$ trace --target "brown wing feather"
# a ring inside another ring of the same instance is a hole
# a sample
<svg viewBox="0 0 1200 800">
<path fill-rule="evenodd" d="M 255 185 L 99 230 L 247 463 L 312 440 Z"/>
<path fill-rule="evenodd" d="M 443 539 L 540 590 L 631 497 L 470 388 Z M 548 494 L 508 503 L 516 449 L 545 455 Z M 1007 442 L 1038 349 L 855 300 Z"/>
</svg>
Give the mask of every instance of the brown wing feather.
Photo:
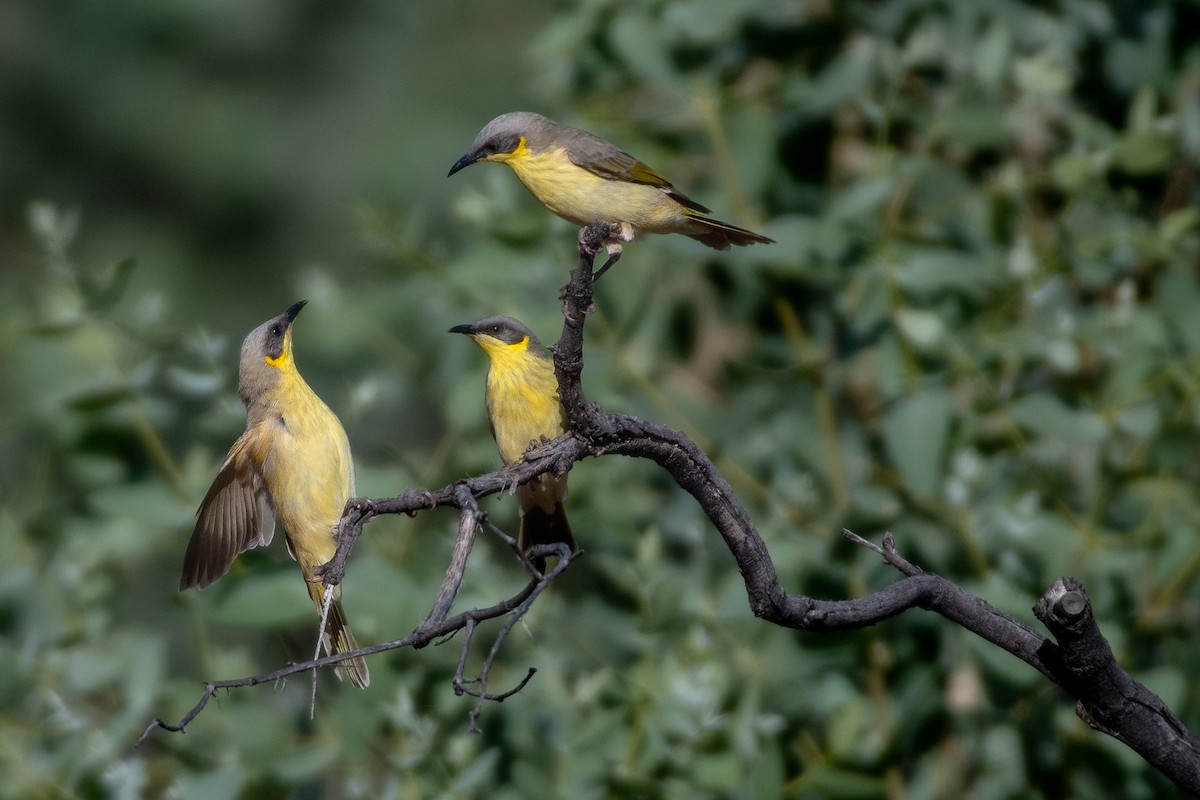
<svg viewBox="0 0 1200 800">
<path fill-rule="evenodd" d="M 701 213 L 710 213 L 708 209 L 675 189 L 667 179 L 650 167 L 607 141 L 580 130 L 568 144 L 566 150 L 568 156 L 573 163 L 603 178 L 649 185 L 663 189 L 665 193 L 685 207 Z"/>
<path fill-rule="evenodd" d="M 246 431 L 235 443 L 200 505 L 195 526 L 185 554 L 179 585 L 181 591 L 192 586 L 202 588 L 214 582 L 226 573 L 236 556 L 248 549 L 271 542 L 274 531 L 274 516 L 260 466 L 258 435 L 261 428 L 255 427 Z"/>
</svg>

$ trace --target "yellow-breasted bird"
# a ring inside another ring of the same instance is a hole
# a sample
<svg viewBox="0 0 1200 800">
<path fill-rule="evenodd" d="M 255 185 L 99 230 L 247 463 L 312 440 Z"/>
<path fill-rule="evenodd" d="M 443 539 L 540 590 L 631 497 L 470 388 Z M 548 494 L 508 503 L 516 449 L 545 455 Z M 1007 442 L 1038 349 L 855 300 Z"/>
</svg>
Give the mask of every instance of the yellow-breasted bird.
<svg viewBox="0 0 1200 800">
<path fill-rule="evenodd" d="M 340 421 L 299 375 L 293 357 L 292 323 L 307 301 L 300 301 L 279 316 L 260 325 L 245 338 L 240 353 L 239 394 L 247 410 L 247 428 L 232 447 L 197 512 L 197 519 L 184 559 L 179 589 L 208 586 L 226 573 L 236 556 L 248 549 L 272 542 L 276 517 L 283 527 L 289 554 L 298 561 L 319 614 L 323 606 L 324 589 L 312 570 L 330 560 L 336 551 L 335 530 L 347 500 L 354 494 L 354 475 L 348 440 Z M 331 603 L 322 644 L 328 654 L 345 652 L 358 648 L 339 601 L 340 585 Z M 341 667 L 357 687 L 369 685 L 368 667 L 362 657 L 342 662 Z"/>
<path fill-rule="evenodd" d="M 467 334 L 489 356 L 490 366 L 486 381 L 485 404 L 488 420 L 502 460 L 507 465 L 520 461 L 531 443 L 554 439 L 569 429 L 569 423 L 560 401 L 553 361 L 548 351 L 525 325 L 510 317 L 494 316 L 473 323 L 454 326 L 449 332 Z M 577 549 L 562 505 L 567 493 L 566 477 L 545 473 L 515 489 L 522 514 L 518 540 L 524 553 L 541 544 L 565 543 L 572 552 Z M 544 560 L 534 561 L 540 570 L 544 568 Z"/>
<path fill-rule="evenodd" d="M 599 220 L 613 224 L 613 236 L 606 242 L 611 257 L 600 273 L 619 258 L 622 241 L 629 242 L 645 233 L 681 233 L 717 250 L 727 250 L 733 245 L 774 242 L 770 238 L 706 216 L 709 210 L 675 189 L 665 177 L 611 143 L 581 129 L 563 125 L 533 112 L 510 112 L 494 118 L 479 132 L 469 151 L 450 168 L 449 175 L 481 160 L 507 164 L 529 191 L 553 213 L 582 227 Z"/>
</svg>

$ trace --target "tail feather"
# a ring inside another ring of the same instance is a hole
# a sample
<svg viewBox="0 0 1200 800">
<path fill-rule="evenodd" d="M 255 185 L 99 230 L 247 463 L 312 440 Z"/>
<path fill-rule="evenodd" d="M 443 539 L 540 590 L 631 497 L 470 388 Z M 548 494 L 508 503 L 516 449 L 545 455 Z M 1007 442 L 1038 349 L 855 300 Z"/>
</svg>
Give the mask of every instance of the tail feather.
<svg viewBox="0 0 1200 800">
<path fill-rule="evenodd" d="M 334 599 L 330 606 L 325 630 L 322 639 L 323 648 L 328 655 L 347 652 L 358 649 L 358 643 L 349 628 L 340 600 Z M 366 688 L 370 682 L 369 670 L 364 659 L 360 656 L 341 662 L 335 671 L 340 680 L 344 672 L 357 688 Z M 323 603 L 323 584 L 319 583 L 309 583 L 310 595 L 317 606 L 319 613 Z"/>
<path fill-rule="evenodd" d="M 521 518 L 518 540 L 522 551 L 527 553 L 536 546 L 546 544 L 565 543 L 572 553 L 577 549 L 562 501 L 554 504 L 552 513 L 536 505 L 525 510 Z M 545 558 L 534 559 L 534 563 L 540 571 L 544 571 Z"/>
<path fill-rule="evenodd" d="M 731 245 L 745 246 L 756 243 L 775 243 L 772 239 L 743 228 L 692 212 L 684 212 L 689 220 L 702 226 L 705 230 L 685 234 L 716 250 L 729 250 Z"/>
</svg>

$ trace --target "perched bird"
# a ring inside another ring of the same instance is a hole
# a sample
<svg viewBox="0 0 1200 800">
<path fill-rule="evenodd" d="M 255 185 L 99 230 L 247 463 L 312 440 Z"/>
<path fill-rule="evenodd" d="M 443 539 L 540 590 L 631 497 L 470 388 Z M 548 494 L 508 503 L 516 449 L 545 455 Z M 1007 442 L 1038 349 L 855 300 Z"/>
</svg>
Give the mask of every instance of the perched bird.
<svg viewBox="0 0 1200 800">
<path fill-rule="evenodd" d="M 232 447 L 197 512 L 197 519 L 185 556 L 178 589 L 208 586 L 227 572 L 237 554 L 272 541 L 276 517 L 283 527 L 289 554 L 299 562 L 311 598 L 320 612 L 324 603 L 324 587 L 313 575 L 314 568 L 331 560 L 336 550 L 335 530 L 346 502 L 354 493 L 354 476 L 348 439 L 339 420 L 302 379 L 293 360 L 292 323 L 307 301 L 298 302 L 279 316 L 260 325 L 245 338 L 240 355 L 239 394 L 247 410 L 247 428 Z M 358 648 L 339 601 L 340 585 L 331 603 L 322 643 L 327 654 L 346 652 Z M 360 657 L 340 664 L 355 685 L 364 688 L 370 683 L 366 662 Z"/>
<path fill-rule="evenodd" d="M 606 242 L 610 256 L 601 273 L 619 258 L 622 244 L 647 233 L 681 233 L 717 250 L 728 250 L 731 244 L 773 243 L 773 239 L 706 216 L 710 210 L 677 191 L 668 180 L 643 163 L 607 141 L 585 131 L 564 125 L 532 112 L 510 112 L 492 119 L 478 134 L 469 151 L 450 168 L 449 176 L 478 161 L 500 162 L 509 166 L 529 191 L 554 214 L 582 227 L 599 220 L 613 224 L 613 237 Z"/>
<path fill-rule="evenodd" d="M 513 318 L 498 316 L 451 328 L 449 332 L 467 334 L 490 358 L 490 368 L 486 379 L 485 406 L 490 426 L 502 460 L 507 465 L 520 461 L 531 443 L 554 439 L 568 430 L 569 424 L 560 400 L 553 362 L 549 352 L 526 326 Z M 574 552 L 575 543 L 562 505 L 567 493 L 566 477 L 544 473 L 536 478 L 518 487 L 516 493 L 522 513 L 518 542 L 524 553 L 537 545 L 563 542 Z M 534 563 L 544 572 L 544 558 Z"/>
</svg>

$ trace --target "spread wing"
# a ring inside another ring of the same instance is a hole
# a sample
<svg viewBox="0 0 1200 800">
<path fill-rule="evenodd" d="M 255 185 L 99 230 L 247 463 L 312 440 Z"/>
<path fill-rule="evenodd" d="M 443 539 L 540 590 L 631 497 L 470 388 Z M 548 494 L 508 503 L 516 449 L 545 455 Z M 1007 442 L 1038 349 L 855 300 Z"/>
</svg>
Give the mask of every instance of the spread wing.
<svg viewBox="0 0 1200 800">
<path fill-rule="evenodd" d="M 237 555 L 253 547 L 269 544 L 273 537 L 275 520 L 261 466 L 265 453 L 264 426 L 258 425 L 247 430 L 235 443 L 198 509 L 196 523 L 185 554 L 179 585 L 180 591 L 193 586 L 202 588 L 214 582 L 226 573 Z"/>
<path fill-rule="evenodd" d="M 669 181 L 650 167 L 606 141 L 580 130 L 567 147 L 567 155 L 573 163 L 603 178 L 656 186 L 685 207 L 707 215 L 710 210 L 677 191 Z"/>
</svg>

